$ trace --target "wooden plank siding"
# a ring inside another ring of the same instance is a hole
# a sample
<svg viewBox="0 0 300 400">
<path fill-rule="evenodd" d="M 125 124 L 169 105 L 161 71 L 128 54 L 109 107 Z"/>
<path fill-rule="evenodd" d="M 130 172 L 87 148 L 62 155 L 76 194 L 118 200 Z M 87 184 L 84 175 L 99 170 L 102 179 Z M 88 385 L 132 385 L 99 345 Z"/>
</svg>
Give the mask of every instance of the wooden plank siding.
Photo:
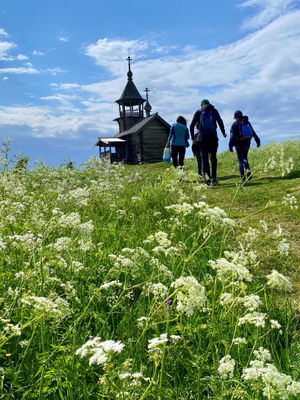
<svg viewBox="0 0 300 400">
<path fill-rule="evenodd" d="M 169 134 L 169 130 L 158 121 L 154 120 L 149 126 L 146 126 L 142 133 L 142 162 L 158 162 L 162 161 L 163 151 L 166 145 Z"/>
</svg>

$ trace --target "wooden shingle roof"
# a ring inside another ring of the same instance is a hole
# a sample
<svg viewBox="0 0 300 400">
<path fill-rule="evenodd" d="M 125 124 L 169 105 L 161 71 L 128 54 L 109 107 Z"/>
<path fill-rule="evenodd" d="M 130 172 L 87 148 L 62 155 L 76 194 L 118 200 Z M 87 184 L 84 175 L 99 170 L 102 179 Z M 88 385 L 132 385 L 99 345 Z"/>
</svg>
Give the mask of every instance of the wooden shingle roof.
<svg viewBox="0 0 300 400">
<path fill-rule="evenodd" d="M 141 121 L 134 125 L 129 129 L 126 131 L 121 132 L 115 135 L 114 137 L 118 138 L 135 133 L 139 133 L 141 131 L 150 123 L 155 119 L 158 119 L 165 127 L 169 129 L 170 128 L 170 124 L 169 124 L 162 118 L 157 114 L 159 113 L 155 113 L 150 116 L 145 118 Z"/>
</svg>

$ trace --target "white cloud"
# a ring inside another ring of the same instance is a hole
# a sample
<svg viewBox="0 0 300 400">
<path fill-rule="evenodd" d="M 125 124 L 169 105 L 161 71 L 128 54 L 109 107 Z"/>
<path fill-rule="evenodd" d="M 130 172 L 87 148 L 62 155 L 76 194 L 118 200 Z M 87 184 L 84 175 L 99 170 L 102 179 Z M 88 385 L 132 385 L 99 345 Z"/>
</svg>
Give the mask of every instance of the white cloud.
<svg viewBox="0 0 300 400">
<path fill-rule="evenodd" d="M 58 39 L 60 41 L 64 42 L 68 42 L 69 40 L 69 38 L 64 36 L 60 36 Z"/>
<path fill-rule="evenodd" d="M 8 34 L 3 28 L 0 28 L 0 35 L 2 36 L 6 36 L 7 38 Z"/>
<path fill-rule="evenodd" d="M 0 60 L 4 60 L 9 56 L 7 56 L 10 50 L 16 47 L 16 46 L 13 42 L 1 41 L 0 42 Z"/>
<path fill-rule="evenodd" d="M 0 74 L 37 74 L 40 72 L 31 66 L 24 66 L 22 67 L 18 67 L 4 68 L 0 68 Z"/>
<path fill-rule="evenodd" d="M 242 26 L 246 29 L 256 29 L 264 26 L 278 17 L 283 15 L 293 8 L 293 6 L 297 4 L 297 0 L 247 0 L 240 4 L 241 8 L 246 8 L 250 7 L 254 8 L 255 12 L 253 16 L 246 19 Z"/>
<path fill-rule="evenodd" d="M 37 50 L 34 50 L 32 53 L 33 55 L 38 56 L 43 56 L 46 54 L 42 52 Z"/>
<path fill-rule="evenodd" d="M 29 59 L 28 58 L 26 55 L 21 54 L 18 55 L 14 58 L 17 60 L 22 60 L 20 61 L 25 60 Z"/>
</svg>

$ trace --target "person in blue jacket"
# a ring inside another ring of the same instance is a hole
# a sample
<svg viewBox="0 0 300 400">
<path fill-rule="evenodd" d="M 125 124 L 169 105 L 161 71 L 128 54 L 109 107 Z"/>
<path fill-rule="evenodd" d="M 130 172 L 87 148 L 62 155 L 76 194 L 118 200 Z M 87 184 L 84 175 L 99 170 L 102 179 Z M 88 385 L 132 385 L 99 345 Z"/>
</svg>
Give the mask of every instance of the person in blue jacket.
<svg viewBox="0 0 300 400">
<path fill-rule="evenodd" d="M 235 146 L 237 154 L 240 174 L 242 182 L 252 179 L 252 176 L 248 159 L 248 153 L 252 137 L 254 138 L 258 147 L 260 147 L 260 140 L 249 121 L 248 116 L 243 115 L 241 111 L 237 110 L 234 114 L 234 118 L 235 122 L 231 126 L 230 134 L 229 149 L 232 153 Z M 246 175 L 244 174 L 246 169 Z"/>
<path fill-rule="evenodd" d="M 178 165 L 182 167 L 184 164 L 184 160 L 186 149 L 189 145 L 188 141 L 189 139 L 189 131 L 187 127 L 187 123 L 186 119 L 182 116 L 178 116 L 175 123 L 171 126 L 167 144 L 166 147 L 171 146 L 171 154 L 174 167 L 176 168 Z"/>
</svg>

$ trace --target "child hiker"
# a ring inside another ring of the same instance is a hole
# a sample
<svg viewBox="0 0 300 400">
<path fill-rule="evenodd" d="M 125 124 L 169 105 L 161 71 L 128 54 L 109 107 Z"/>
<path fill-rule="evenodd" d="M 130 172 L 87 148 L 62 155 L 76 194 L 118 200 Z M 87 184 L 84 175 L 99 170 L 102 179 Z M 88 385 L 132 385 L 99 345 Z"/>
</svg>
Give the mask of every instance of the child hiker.
<svg viewBox="0 0 300 400">
<path fill-rule="evenodd" d="M 178 116 L 175 123 L 171 126 L 170 132 L 166 146 L 167 147 L 171 147 L 171 153 L 173 164 L 175 168 L 179 165 L 179 166 L 183 167 L 184 163 L 184 160 L 186 149 L 189 145 L 188 141 L 189 137 L 189 131 L 187 127 L 187 123 L 186 119 L 182 116 Z"/>
<path fill-rule="evenodd" d="M 242 112 L 238 109 L 234 114 L 234 118 L 235 122 L 231 126 L 230 134 L 229 149 L 232 153 L 235 146 L 237 154 L 240 174 L 242 182 L 252 179 L 252 176 L 249 163 L 247 158 L 250 145 L 253 136 L 258 147 L 260 147 L 260 140 L 253 128 L 247 116 L 243 116 Z M 246 171 L 246 177 L 245 174 L 244 168 Z"/>
</svg>

